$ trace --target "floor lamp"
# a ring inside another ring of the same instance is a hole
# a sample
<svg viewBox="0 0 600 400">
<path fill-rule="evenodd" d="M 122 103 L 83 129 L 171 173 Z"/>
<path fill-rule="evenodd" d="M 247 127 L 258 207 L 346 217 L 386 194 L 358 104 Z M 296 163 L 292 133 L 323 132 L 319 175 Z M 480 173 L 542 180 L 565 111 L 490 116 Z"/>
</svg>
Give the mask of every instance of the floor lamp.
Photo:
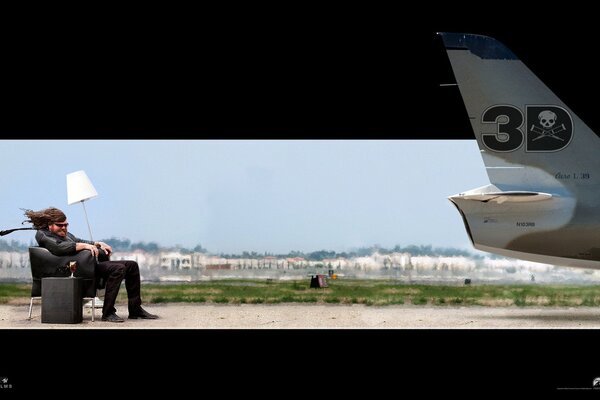
<svg viewBox="0 0 600 400">
<path fill-rule="evenodd" d="M 82 203 L 91 242 L 93 238 L 84 202 L 97 196 L 98 194 L 85 172 L 82 170 L 67 174 L 67 198 L 68 206 L 77 203 Z M 102 307 L 103 303 L 100 299 L 96 297 L 95 302 L 95 307 Z"/>
</svg>

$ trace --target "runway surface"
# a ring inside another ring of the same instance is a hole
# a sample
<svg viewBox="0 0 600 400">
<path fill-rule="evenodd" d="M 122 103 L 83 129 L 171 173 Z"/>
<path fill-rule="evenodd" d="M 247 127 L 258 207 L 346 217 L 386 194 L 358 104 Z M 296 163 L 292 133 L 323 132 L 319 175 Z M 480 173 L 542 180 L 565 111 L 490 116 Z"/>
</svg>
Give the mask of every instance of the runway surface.
<svg viewBox="0 0 600 400">
<path fill-rule="evenodd" d="M 418 306 L 410 305 L 377 307 L 361 305 L 315 305 L 293 304 L 261 305 L 227 305 L 171 303 L 143 305 L 147 310 L 160 316 L 158 320 L 127 320 L 127 306 L 117 305 L 118 314 L 126 320 L 121 324 L 100 321 L 101 310 L 97 308 L 95 322 L 91 321 L 90 308 L 84 308 L 83 322 L 79 324 L 53 324 L 41 323 L 41 308 L 39 304 L 33 306 L 32 320 L 28 319 L 28 305 L 0 305 L 0 329 L 208 329 L 433 329 L 553 329 L 600 328 L 600 309 L 593 307 L 482 307 L 478 306 L 464 307 Z"/>
</svg>

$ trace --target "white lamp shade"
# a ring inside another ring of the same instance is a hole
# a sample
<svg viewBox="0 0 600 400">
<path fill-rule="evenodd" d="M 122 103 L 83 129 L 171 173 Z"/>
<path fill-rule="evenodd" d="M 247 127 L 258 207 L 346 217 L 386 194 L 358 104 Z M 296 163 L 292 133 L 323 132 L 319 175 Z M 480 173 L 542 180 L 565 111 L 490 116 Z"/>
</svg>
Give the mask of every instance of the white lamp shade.
<svg viewBox="0 0 600 400">
<path fill-rule="evenodd" d="M 78 202 L 82 202 L 97 196 L 99 196 L 85 172 L 82 170 L 67 174 L 67 186 L 68 206 Z"/>
</svg>

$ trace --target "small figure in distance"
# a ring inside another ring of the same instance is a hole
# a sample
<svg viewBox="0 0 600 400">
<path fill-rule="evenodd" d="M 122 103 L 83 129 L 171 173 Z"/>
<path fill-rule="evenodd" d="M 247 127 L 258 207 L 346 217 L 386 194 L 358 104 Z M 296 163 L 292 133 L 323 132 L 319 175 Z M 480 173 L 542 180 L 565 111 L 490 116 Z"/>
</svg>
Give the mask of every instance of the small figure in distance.
<svg viewBox="0 0 600 400">
<path fill-rule="evenodd" d="M 90 251 L 94 257 L 98 257 L 101 248 L 109 257 L 112 253 L 112 247 L 103 242 L 95 242 L 81 239 L 68 232 L 67 216 L 59 209 L 50 207 L 39 211 L 25 210 L 26 215 L 37 231 L 35 237 L 39 245 L 46 248 L 53 254 L 58 256 L 73 255 L 80 251 Z M 149 313 L 141 307 L 142 303 L 140 293 L 140 274 L 137 262 L 128 260 L 120 260 L 118 261 L 102 261 L 97 263 L 95 272 L 100 276 L 104 277 L 106 283 L 104 301 L 102 312 L 102 321 L 115 322 L 124 322 L 124 320 L 116 314 L 115 302 L 122 282 L 124 278 L 128 299 L 129 319 L 155 319 L 159 317 Z"/>
</svg>

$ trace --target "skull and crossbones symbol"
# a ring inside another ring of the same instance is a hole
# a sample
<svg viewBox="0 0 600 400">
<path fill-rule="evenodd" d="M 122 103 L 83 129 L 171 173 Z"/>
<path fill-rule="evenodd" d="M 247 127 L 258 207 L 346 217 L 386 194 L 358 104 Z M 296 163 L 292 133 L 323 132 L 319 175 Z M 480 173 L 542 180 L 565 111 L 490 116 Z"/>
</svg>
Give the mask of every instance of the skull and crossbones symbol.
<svg viewBox="0 0 600 400">
<path fill-rule="evenodd" d="M 543 110 L 538 116 L 539 124 L 543 127 L 532 125 L 530 129 L 533 132 L 539 135 L 531 141 L 535 141 L 545 137 L 551 137 L 561 141 L 565 140 L 555 135 L 561 132 L 566 131 L 565 124 L 556 125 L 557 119 L 557 115 L 553 112 L 549 110 Z"/>
</svg>

